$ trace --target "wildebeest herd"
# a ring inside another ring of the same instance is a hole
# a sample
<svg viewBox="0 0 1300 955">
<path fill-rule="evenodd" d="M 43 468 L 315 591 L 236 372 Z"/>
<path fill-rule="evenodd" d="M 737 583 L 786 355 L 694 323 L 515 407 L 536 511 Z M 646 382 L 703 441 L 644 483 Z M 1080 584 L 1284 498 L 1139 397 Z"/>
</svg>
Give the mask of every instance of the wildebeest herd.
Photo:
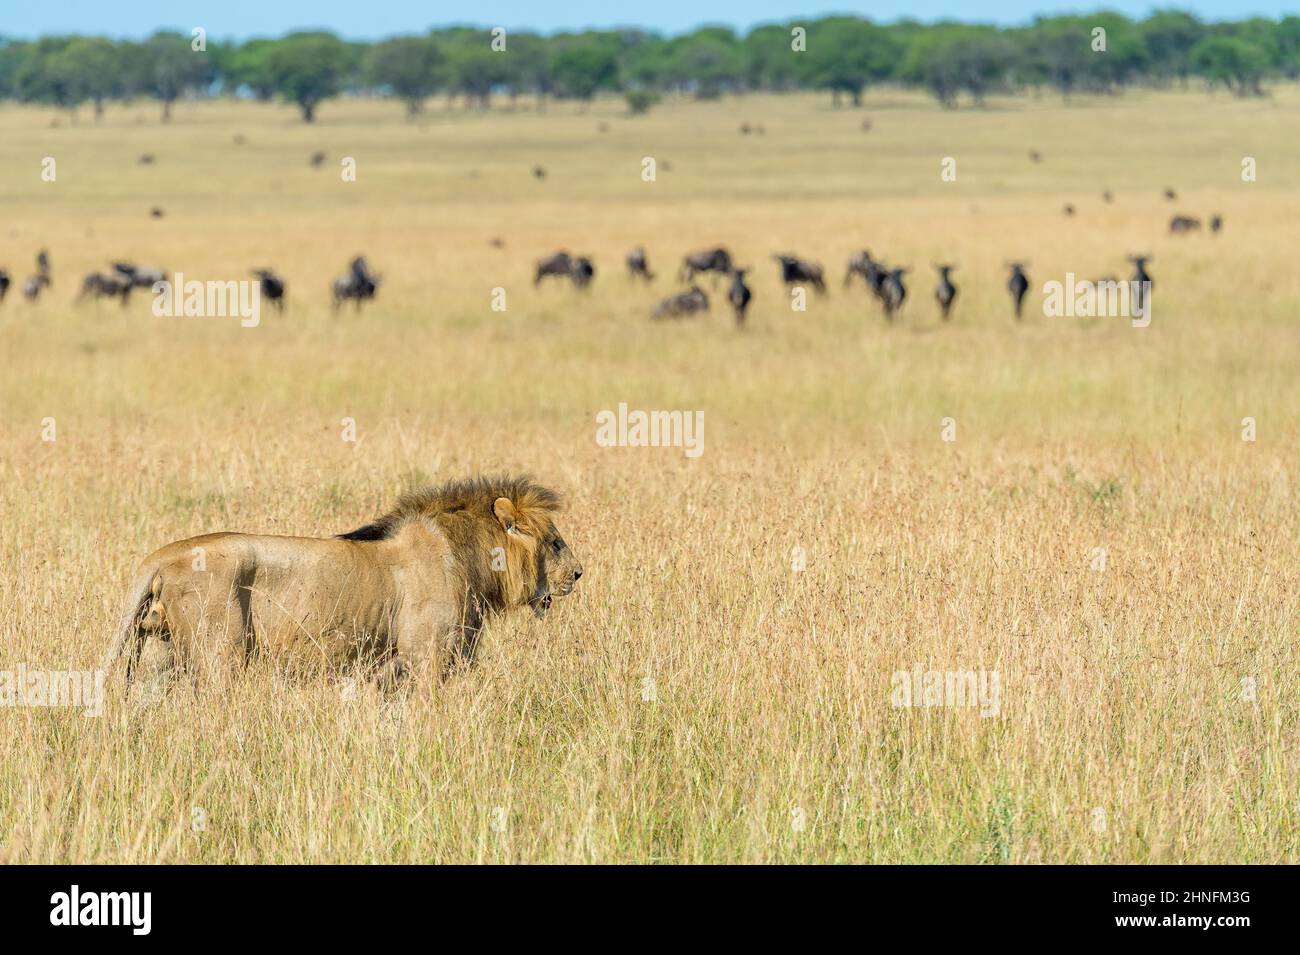
<svg viewBox="0 0 1300 955">
<path fill-rule="evenodd" d="M 710 274 L 715 289 L 720 278 L 730 279 L 726 297 L 733 311 L 737 327 L 743 327 L 754 295 L 746 280 L 750 267 L 738 268 L 729 249 L 713 247 L 684 255 L 676 277 L 685 288 L 660 300 L 650 312 L 653 320 L 688 318 L 710 309 L 709 295 L 695 282 L 698 275 Z M 909 295 L 905 280 L 910 266 L 891 266 L 864 248 L 850 255 L 841 287 L 848 290 L 859 278 L 891 322 L 899 316 Z M 83 279 L 78 299 L 117 299 L 126 306 L 133 289 L 151 289 L 167 279 L 165 269 L 118 261 L 107 272 L 91 272 Z M 359 311 L 362 303 L 375 299 L 382 280 L 359 254 L 350 261 L 347 272 L 330 283 L 332 307 L 336 312 L 345 302 L 352 302 Z M 577 289 L 589 288 L 597 273 L 591 257 L 560 250 L 536 262 L 533 285 L 538 287 L 546 277 L 568 278 Z M 828 294 L 822 264 L 788 253 L 774 254 L 782 284 L 790 291 L 807 287 L 820 296 Z M 943 321 L 951 320 L 959 289 L 952 275 L 959 268 L 952 263 L 934 263 L 939 278 L 933 294 Z M 1008 276 L 1007 286 L 1016 320 L 1023 318 L 1023 303 L 1031 285 L 1025 261 L 1007 262 Z M 287 302 L 287 282 L 271 268 L 252 269 L 263 297 L 281 311 Z M 27 300 L 36 301 L 52 284 L 49 252 L 42 250 L 37 254 L 35 271 L 21 286 Z M 629 279 L 650 283 L 656 278 L 643 245 L 628 251 L 625 260 Z M 1151 288 L 1152 279 L 1146 267 L 1152 256 L 1128 256 L 1135 268 L 1131 281 L 1137 284 L 1137 307 L 1142 308 L 1142 290 Z M 1170 221 L 1171 234 L 1184 234 L 1202 229 L 1202 220 L 1179 214 Z M 13 282 L 9 272 L 0 268 L 0 303 L 5 299 Z M 1217 213 L 1209 219 L 1209 231 L 1219 233 L 1224 221 Z M 1116 282 L 1112 276 L 1102 282 Z"/>
</svg>

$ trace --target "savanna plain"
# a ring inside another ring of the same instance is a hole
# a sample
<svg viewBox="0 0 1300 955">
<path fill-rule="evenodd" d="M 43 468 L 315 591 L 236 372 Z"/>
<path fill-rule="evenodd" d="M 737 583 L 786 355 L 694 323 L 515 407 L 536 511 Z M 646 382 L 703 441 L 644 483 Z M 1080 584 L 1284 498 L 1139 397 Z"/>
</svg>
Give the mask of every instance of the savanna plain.
<svg viewBox="0 0 1300 955">
<path fill-rule="evenodd" d="M 394 103 L 353 99 L 325 103 L 311 126 L 286 106 L 228 102 L 179 104 L 166 126 L 150 104 L 110 108 L 101 122 L 34 108 L 0 108 L 0 262 L 21 282 L 47 247 L 54 286 L 33 304 L 13 290 L 0 311 L 0 670 L 94 668 L 116 624 L 135 563 L 163 542 L 220 529 L 329 536 L 364 524 L 406 488 L 472 474 L 526 471 L 565 495 L 561 529 L 586 568 L 581 584 L 540 622 L 523 613 L 493 621 L 469 670 L 386 694 L 344 672 L 310 680 L 257 663 L 231 685 L 138 706 L 111 693 L 99 718 L 68 708 L 0 706 L 0 860 L 8 862 L 796 862 L 949 863 L 1296 862 L 1300 821 L 1300 737 L 1296 698 L 1300 532 L 1296 503 L 1300 399 L 1298 89 L 1282 86 L 1260 101 L 1176 90 L 1062 102 L 1054 96 L 994 99 L 983 109 L 944 110 L 915 94 L 878 89 L 855 111 L 806 95 L 670 100 L 635 118 L 616 100 L 467 111 L 435 100 L 415 123 Z M 82 276 L 117 259 L 224 282 L 269 265 L 287 279 L 289 308 L 247 329 L 235 318 L 155 317 L 147 291 L 128 304 L 74 301 Z M 719 244 L 753 270 L 749 327 L 736 331 L 719 282 L 710 313 L 694 321 L 651 322 L 684 253 Z M 1043 283 L 1131 272 L 1126 255 L 1151 255 L 1152 321 L 1046 316 Z M 704 450 L 598 446 L 596 414 L 628 407 L 704 412 Z M 893 674 L 913 670 L 997 673 L 998 707 L 895 706 Z M 840 287 L 849 253 L 861 248 L 911 270 L 902 318 L 888 324 L 861 284 Z M 771 255 L 788 250 L 826 265 L 830 292 L 795 311 Z M 359 252 L 384 279 L 375 303 L 331 312 L 328 285 Z M 531 283 L 534 260 L 561 248 L 595 259 L 592 288 Z M 931 262 L 955 262 L 959 295 L 951 322 L 938 319 Z M 1033 285 L 1018 324 L 1006 288 L 1006 261 L 1026 260 Z M 1175 213 L 1224 216 L 1221 234 L 1168 235 Z M 641 243 L 658 278 L 648 285 L 627 278 L 621 259 Z"/>
</svg>

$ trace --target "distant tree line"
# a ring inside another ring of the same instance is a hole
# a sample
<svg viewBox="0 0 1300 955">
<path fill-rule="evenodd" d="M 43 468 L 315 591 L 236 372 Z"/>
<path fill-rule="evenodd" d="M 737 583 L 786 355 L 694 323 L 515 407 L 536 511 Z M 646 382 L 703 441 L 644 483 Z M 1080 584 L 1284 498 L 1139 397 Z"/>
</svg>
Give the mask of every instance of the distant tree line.
<svg viewBox="0 0 1300 955">
<path fill-rule="evenodd" d="M 1130 86 L 1163 87 L 1194 84 L 1225 88 L 1240 96 L 1263 96 L 1265 81 L 1300 76 L 1300 17 L 1207 23 L 1188 13 L 1167 10 L 1136 21 L 1115 13 L 1039 18 L 1027 26 L 1008 28 L 947 22 L 925 25 L 909 20 L 886 25 L 842 16 L 758 27 L 743 35 L 725 27 L 707 27 L 672 37 L 634 29 L 544 35 L 459 27 L 368 43 L 347 42 L 328 33 L 307 32 L 240 43 L 209 41 L 205 36 L 161 32 L 143 41 L 116 41 L 100 37 L 52 36 L 30 41 L 0 39 L 0 98 L 76 110 L 89 106 L 98 117 L 110 102 L 150 98 L 159 102 L 165 122 L 176 99 L 189 96 L 238 96 L 291 102 L 311 122 L 321 101 L 343 94 L 380 93 L 403 101 L 411 117 L 421 113 L 429 99 L 440 94 L 474 108 L 488 108 L 494 98 L 535 97 L 539 109 L 550 99 L 589 100 L 601 93 L 622 93 L 632 112 L 644 112 L 666 93 L 706 99 L 751 91 L 824 90 L 838 103 L 857 104 L 872 84 L 898 84 L 927 89 L 942 105 L 980 104 L 988 94 L 1051 89 L 1066 97 L 1079 93 L 1115 94 Z"/>
</svg>

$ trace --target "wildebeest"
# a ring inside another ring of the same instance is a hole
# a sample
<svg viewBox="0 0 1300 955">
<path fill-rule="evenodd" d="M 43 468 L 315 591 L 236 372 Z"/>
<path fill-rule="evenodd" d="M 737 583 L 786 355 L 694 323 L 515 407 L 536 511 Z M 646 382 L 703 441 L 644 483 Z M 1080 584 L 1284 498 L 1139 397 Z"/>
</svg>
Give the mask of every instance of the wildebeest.
<svg viewBox="0 0 1300 955">
<path fill-rule="evenodd" d="M 538 286 L 543 278 L 548 276 L 569 277 L 576 287 L 585 288 L 594 276 L 595 270 L 590 258 L 583 256 L 572 256 L 566 251 L 562 250 L 537 262 L 534 286 Z"/>
<path fill-rule="evenodd" d="M 126 276 L 114 273 L 106 274 L 95 272 L 85 275 L 77 301 L 90 297 L 97 299 L 119 297 L 123 306 L 127 304 L 132 286 L 131 282 Z"/>
<path fill-rule="evenodd" d="M 682 266 L 679 274 L 682 281 L 691 282 L 697 273 L 706 272 L 714 272 L 715 281 L 718 275 L 724 275 L 732 271 L 732 258 L 726 249 L 720 247 L 688 254 L 684 257 Z"/>
<path fill-rule="evenodd" d="M 781 265 L 781 277 L 784 284 L 790 286 L 806 283 L 811 284 L 818 294 L 825 294 L 826 290 L 824 282 L 822 265 L 816 263 L 803 261 L 792 255 L 778 254 L 773 257 Z"/>
<path fill-rule="evenodd" d="M 1133 304 L 1135 311 L 1140 314 L 1146 310 L 1146 293 L 1154 287 L 1154 283 L 1146 268 L 1146 264 L 1150 259 L 1151 255 L 1132 255 L 1127 258 L 1134 264 L 1134 274 L 1131 281 L 1136 284 L 1133 287 L 1133 295 L 1136 300 Z"/>
<path fill-rule="evenodd" d="M 594 265 L 589 257 L 580 256 L 574 258 L 570 276 L 575 286 L 579 288 L 585 288 L 593 280 L 595 272 Z"/>
<path fill-rule="evenodd" d="M 536 271 L 534 285 L 538 286 L 543 278 L 549 276 L 561 276 L 566 277 L 571 276 L 574 260 L 567 251 L 562 250 L 547 257 L 539 260 L 536 265 Z"/>
<path fill-rule="evenodd" d="M 1169 225 L 1169 230 L 1171 234 L 1182 234 L 1200 230 L 1202 226 L 1201 220 L 1193 217 L 1182 215 L 1177 215 L 1172 218 Z"/>
<path fill-rule="evenodd" d="M 10 287 L 12 280 L 7 271 L 0 269 L 0 302 L 2 302 L 6 296 Z"/>
<path fill-rule="evenodd" d="M 156 157 L 150 153 L 146 153 L 139 156 L 138 163 L 141 165 L 151 165 L 155 163 Z"/>
<path fill-rule="evenodd" d="M 626 256 L 626 260 L 629 276 L 633 278 L 640 277 L 648 281 L 654 279 L 654 274 L 649 270 L 647 257 L 643 247 L 639 246 L 630 251 Z"/>
<path fill-rule="evenodd" d="M 732 284 L 728 294 L 728 299 L 734 309 L 737 327 L 743 327 L 746 317 L 746 312 L 753 294 L 744 281 L 744 277 L 749 269 L 734 269 Z"/>
<path fill-rule="evenodd" d="M 260 294 L 271 302 L 279 311 L 283 311 L 287 290 L 287 286 L 284 280 L 273 271 L 268 269 L 255 269 L 250 272 L 259 279 L 260 287 Z"/>
<path fill-rule="evenodd" d="M 532 169 L 532 173 L 535 178 L 540 181 L 545 179 L 547 175 L 547 172 L 545 168 L 539 165 L 535 165 Z"/>
<path fill-rule="evenodd" d="M 1223 223 L 1222 216 L 1216 213 L 1217 214 L 1212 215 L 1209 222 L 1209 228 L 1212 233 L 1217 233 L 1221 230 Z"/>
<path fill-rule="evenodd" d="M 166 273 L 163 269 L 152 267 L 139 267 L 130 263 L 114 262 L 113 269 L 133 287 L 148 288 L 152 289 L 156 283 L 164 281 Z"/>
<path fill-rule="evenodd" d="M 957 288 L 951 280 L 951 272 L 957 267 L 950 264 L 935 264 L 934 268 L 938 271 L 940 278 L 935 294 L 941 309 L 942 317 L 946 322 L 950 316 L 950 310 L 957 295 Z"/>
<path fill-rule="evenodd" d="M 1042 161 L 1042 157 L 1040 153 L 1035 150 L 1031 149 L 1028 154 L 1031 161 L 1037 163 Z"/>
<path fill-rule="evenodd" d="M 37 272 L 26 280 L 23 287 L 24 296 L 31 301 L 35 301 L 43 289 L 52 287 L 52 281 L 50 273 L 50 263 L 47 251 L 43 249 L 37 254 Z"/>
<path fill-rule="evenodd" d="M 332 285 L 332 307 L 336 312 L 343 302 L 350 299 L 354 301 L 356 309 L 358 312 L 363 301 L 375 298 L 382 276 L 372 273 L 362 256 L 356 256 L 350 264 L 348 274 L 336 278 Z"/>
<path fill-rule="evenodd" d="M 892 320 L 896 312 L 900 310 L 906 298 L 907 293 L 903 281 L 903 275 L 911 270 L 907 267 L 889 269 L 887 275 L 882 285 L 882 300 L 884 304 L 887 318 Z"/>
<path fill-rule="evenodd" d="M 39 296 L 42 289 L 50 287 L 51 282 L 47 274 L 39 273 L 28 278 L 23 287 L 24 296 L 31 301 L 35 301 Z"/>
<path fill-rule="evenodd" d="M 1176 201 L 1177 197 L 1176 191 L 1170 187 L 1166 187 L 1164 191 L 1164 199 L 1171 201 Z"/>
<path fill-rule="evenodd" d="M 1012 262 L 1006 266 L 1011 269 L 1011 276 L 1007 287 L 1012 295 L 1017 321 L 1022 317 L 1022 304 L 1029 287 L 1029 280 L 1024 270 L 1026 263 Z"/>
<path fill-rule="evenodd" d="M 858 274 L 870 287 L 870 269 L 873 264 L 871 253 L 864 249 L 854 253 L 849 260 L 842 285 L 846 288 L 850 286 L 853 276 Z"/>
<path fill-rule="evenodd" d="M 312 154 L 309 160 L 310 165 L 314 168 L 318 168 L 325 163 L 327 157 L 325 152 L 321 151 L 317 151 Z"/>
<path fill-rule="evenodd" d="M 707 295 L 698 286 L 692 285 L 689 290 L 666 298 L 657 305 L 652 314 L 652 319 L 676 318 L 685 316 L 709 309 L 709 301 Z"/>
<path fill-rule="evenodd" d="M 1069 217 L 1073 216 L 1077 213 L 1075 207 L 1071 204 L 1066 204 L 1063 208 L 1063 214 Z"/>
<path fill-rule="evenodd" d="M 1113 203 L 1113 195 L 1111 191 L 1107 190 L 1103 192 L 1102 197 L 1103 201 L 1107 203 Z"/>
</svg>

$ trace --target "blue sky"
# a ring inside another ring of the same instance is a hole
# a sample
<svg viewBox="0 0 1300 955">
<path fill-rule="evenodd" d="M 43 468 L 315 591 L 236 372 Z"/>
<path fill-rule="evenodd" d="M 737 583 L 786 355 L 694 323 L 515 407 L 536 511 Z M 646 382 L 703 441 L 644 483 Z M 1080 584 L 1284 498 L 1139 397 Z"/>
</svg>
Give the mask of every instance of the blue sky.
<svg viewBox="0 0 1300 955">
<path fill-rule="evenodd" d="M 1300 0 L 1170 0 L 1160 3 L 1097 0 L 1096 4 L 1071 0 L 824 0 L 647 0 L 641 4 L 614 3 L 609 0 L 515 0 L 453 3 L 410 0 L 223 0 L 185 3 L 174 0 L 55 0 L 51 3 L 0 0 L 0 35 L 28 38 L 51 33 L 86 33 L 139 38 L 162 26 L 186 28 L 202 25 L 213 38 L 278 35 L 296 28 L 325 27 L 349 38 L 368 39 L 455 23 L 526 28 L 550 32 L 565 29 L 635 25 L 675 34 L 703 23 L 722 23 L 744 30 L 757 23 L 837 12 L 855 13 L 886 22 L 905 17 L 923 20 L 956 19 L 1012 24 L 1025 22 L 1040 13 L 1085 12 L 1104 7 L 1140 17 L 1159 5 L 1188 10 L 1210 20 L 1300 13 Z"/>
</svg>

